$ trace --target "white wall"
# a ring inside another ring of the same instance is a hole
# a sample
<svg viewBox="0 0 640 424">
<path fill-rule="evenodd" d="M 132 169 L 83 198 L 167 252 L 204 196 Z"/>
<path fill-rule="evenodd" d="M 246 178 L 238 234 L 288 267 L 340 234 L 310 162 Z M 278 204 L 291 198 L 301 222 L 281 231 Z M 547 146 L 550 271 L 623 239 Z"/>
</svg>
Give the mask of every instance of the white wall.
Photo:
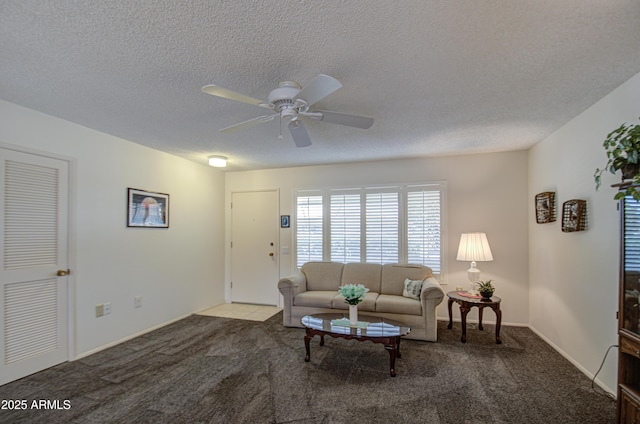
<svg viewBox="0 0 640 424">
<path fill-rule="evenodd" d="M 603 187 L 596 193 L 593 176 L 596 167 L 602 168 L 607 159 L 601 144 L 607 134 L 624 123 L 637 123 L 640 112 L 640 73 L 531 149 L 529 155 L 529 190 L 530 286 L 530 326 L 589 375 L 595 374 L 609 346 L 617 343 L 617 331 L 619 244 L 619 217 L 613 197 L 616 191 L 608 186 L 620 180 L 609 173 L 603 177 Z M 588 217 L 588 230 L 580 233 L 562 233 L 561 228 L 561 207 L 563 202 L 570 199 L 587 199 Z M 556 191 L 559 208 L 558 219 L 554 224 L 535 224 L 533 201 L 535 194 L 544 191 Z M 613 348 L 597 381 L 613 393 L 616 383 L 617 351 Z"/>
<path fill-rule="evenodd" d="M 76 196 L 72 212 L 75 219 L 72 223 L 75 263 L 72 267 L 71 283 L 75 290 L 75 355 L 79 356 L 132 335 L 224 301 L 224 208 L 224 174 L 220 171 L 21 107 L 0 100 L 0 142 L 72 158 L 76 168 L 76 177 L 71 186 Z M 126 224 L 127 187 L 131 187 L 170 194 L 170 229 L 127 229 Z M 95 304 L 111 302 L 112 314 L 95 318 Z M 133 307 L 133 296 L 143 296 L 143 306 L 137 309 Z"/>
<path fill-rule="evenodd" d="M 478 264 L 484 279 L 494 278 L 497 288 L 496 295 L 503 298 L 503 322 L 524 325 L 528 324 L 528 250 L 527 213 L 529 205 L 527 199 L 527 151 L 507 153 L 426 158 L 334 165 L 237 172 L 227 172 L 226 177 L 226 205 L 230 204 L 231 192 L 280 189 L 280 214 L 294 216 L 293 191 L 302 188 L 318 188 L 354 185 L 370 185 L 390 183 L 411 183 L 447 180 L 447 201 L 445 215 L 445 237 L 448 242 L 445 254 L 447 270 L 445 291 L 454 290 L 457 285 L 468 286 L 466 272 L 470 263 L 455 260 L 461 232 L 483 231 L 487 233 L 495 261 Z M 288 275 L 294 271 L 293 255 L 280 255 L 280 276 Z M 293 247 L 293 229 L 280 229 L 280 246 Z M 230 262 L 227 250 L 226 296 L 229 300 Z M 439 308 L 439 316 L 447 317 L 446 300 Z M 227 241 L 230 241 L 230 215 L 227 207 Z M 493 322 L 495 318 L 490 312 L 483 316 L 486 322 Z M 478 319 L 475 308 L 469 315 L 470 320 Z"/>
</svg>

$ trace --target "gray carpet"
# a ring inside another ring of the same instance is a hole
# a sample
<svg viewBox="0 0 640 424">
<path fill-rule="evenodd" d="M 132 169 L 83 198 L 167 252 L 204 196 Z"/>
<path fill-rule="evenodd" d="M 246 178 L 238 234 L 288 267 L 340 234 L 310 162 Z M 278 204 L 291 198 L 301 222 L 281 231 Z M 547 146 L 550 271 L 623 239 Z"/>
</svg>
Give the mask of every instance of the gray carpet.
<svg viewBox="0 0 640 424">
<path fill-rule="evenodd" d="M 614 423 L 615 402 L 593 392 L 589 379 L 527 328 L 502 327 L 503 345 L 496 345 L 492 325 L 485 325 L 484 331 L 469 327 L 467 344 L 460 343 L 460 323 L 449 331 L 444 322 L 439 322 L 439 341 L 435 343 L 406 340 L 402 342 L 402 358 L 396 361 L 397 378 L 389 377 L 389 355 L 380 344 L 326 338 L 325 346 L 320 347 L 318 336 L 311 341 L 311 362 L 304 363 L 304 330 L 283 328 L 281 312 L 264 323 L 194 315 L 150 333 L 77 361 L 66 363 L 0 387 L 0 399 L 51 400 L 70 401 L 71 409 L 50 410 L 0 411 L 0 423 L 366 423 L 390 422 L 405 423 L 563 423 Z"/>
</svg>

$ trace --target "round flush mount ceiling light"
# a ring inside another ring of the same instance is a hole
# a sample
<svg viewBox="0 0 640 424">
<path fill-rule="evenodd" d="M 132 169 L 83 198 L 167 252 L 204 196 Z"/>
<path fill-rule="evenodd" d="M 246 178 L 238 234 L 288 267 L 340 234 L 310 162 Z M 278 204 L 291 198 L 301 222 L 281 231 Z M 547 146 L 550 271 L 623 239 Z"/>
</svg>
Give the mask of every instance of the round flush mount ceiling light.
<svg viewBox="0 0 640 424">
<path fill-rule="evenodd" d="M 209 165 L 215 167 L 226 167 L 227 165 L 227 158 L 223 156 L 211 156 L 208 161 Z"/>
</svg>

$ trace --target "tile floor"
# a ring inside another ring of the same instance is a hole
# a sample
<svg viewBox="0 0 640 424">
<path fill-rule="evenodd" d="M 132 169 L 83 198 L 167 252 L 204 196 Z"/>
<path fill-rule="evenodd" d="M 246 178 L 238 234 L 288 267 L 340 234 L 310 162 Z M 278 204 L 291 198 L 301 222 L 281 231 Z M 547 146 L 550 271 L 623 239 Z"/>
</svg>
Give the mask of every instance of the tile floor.
<svg viewBox="0 0 640 424">
<path fill-rule="evenodd" d="M 255 321 L 265 321 L 282 310 L 282 308 L 271 306 L 249 304 L 233 303 L 224 303 L 205 310 L 198 313 L 198 315 L 203 315 L 239 319 Z"/>
</svg>

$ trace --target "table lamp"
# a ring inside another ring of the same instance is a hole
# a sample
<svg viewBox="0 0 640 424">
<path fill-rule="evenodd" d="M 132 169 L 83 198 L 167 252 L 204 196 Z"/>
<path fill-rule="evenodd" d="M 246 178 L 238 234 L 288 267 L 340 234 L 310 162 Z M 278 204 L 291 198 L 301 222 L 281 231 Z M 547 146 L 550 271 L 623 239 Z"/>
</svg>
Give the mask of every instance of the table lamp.
<svg viewBox="0 0 640 424">
<path fill-rule="evenodd" d="M 493 258 L 489 244 L 485 233 L 462 233 L 456 260 L 462 261 L 471 261 L 471 265 L 467 272 L 471 285 L 471 292 L 475 294 L 475 285 L 480 279 L 480 271 L 476 266 L 476 261 L 492 261 Z"/>
</svg>

